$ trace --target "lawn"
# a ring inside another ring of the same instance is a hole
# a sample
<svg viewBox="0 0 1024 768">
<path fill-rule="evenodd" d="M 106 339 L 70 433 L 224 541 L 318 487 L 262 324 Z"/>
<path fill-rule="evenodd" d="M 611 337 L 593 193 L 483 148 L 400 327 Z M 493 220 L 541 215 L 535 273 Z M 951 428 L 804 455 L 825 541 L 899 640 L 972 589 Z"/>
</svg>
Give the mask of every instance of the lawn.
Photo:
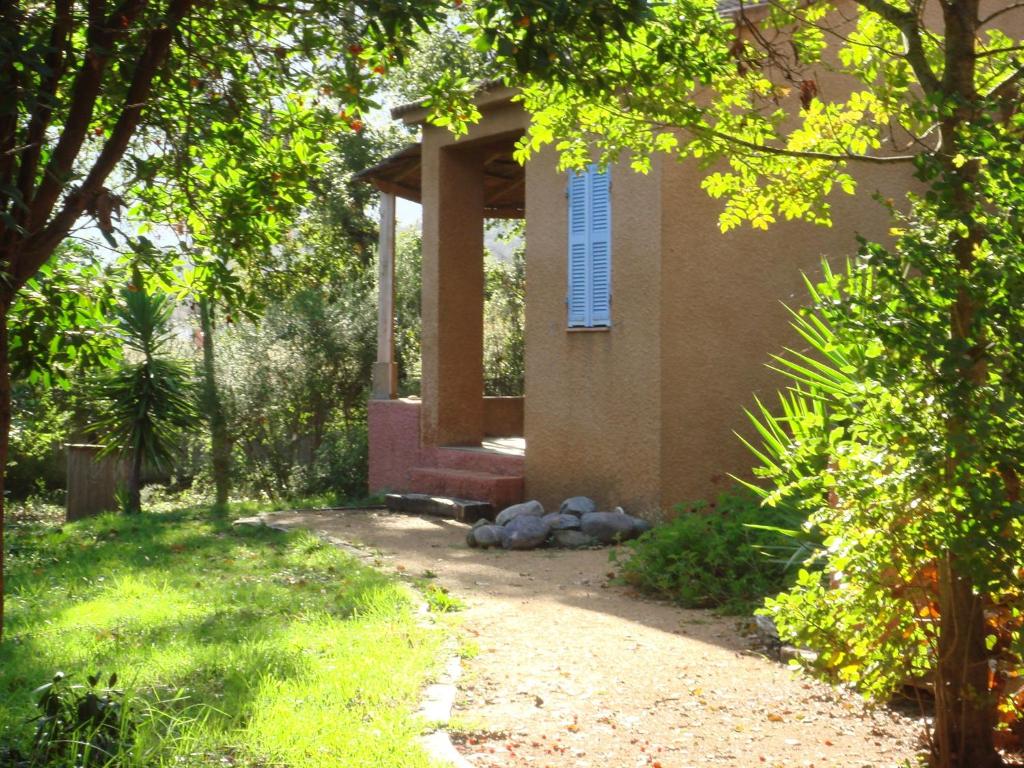
<svg viewBox="0 0 1024 768">
<path fill-rule="evenodd" d="M 431 764 L 416 744 L 421 725 L 414 716 L 420 691 L 437 664 L 441 631 L 420 626 L 408 587 L 365 566 L 307 533 L 233 527 L 204 508 L 126 517 L 109 515 L 60 528 L 42 525 L 13 527 L 9 534 L 7 633 L 0 649 L 0 746 L 28 746 L 34 726 L 28 720 L 37 713 L 31 691 L 61 670 L 82 683 L 88 674 L 117 672 L 120 686 L 141 697 L 145 709 L 164 713 L 137 732 L 136 760 L 151 765 L 250 765 L 290 767 L 399 766 L 412 768 Z"/>
</svg>

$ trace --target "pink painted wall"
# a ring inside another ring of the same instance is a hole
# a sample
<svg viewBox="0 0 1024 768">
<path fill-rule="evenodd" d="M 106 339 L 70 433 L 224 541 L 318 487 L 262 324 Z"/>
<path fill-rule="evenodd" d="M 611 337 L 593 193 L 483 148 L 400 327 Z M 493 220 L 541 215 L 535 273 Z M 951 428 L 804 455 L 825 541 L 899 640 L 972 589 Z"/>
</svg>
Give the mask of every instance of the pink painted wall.
<svg viewBox="0 0 1024 768">
<path fill-rule="evenodd" d="M 371 492 L 386 491 L 409 491 L 409 473 L 412 468 L 423 465 L 424 453 L 420 446 L 420 401 L 409 399 L 391 400 L 370 400 L 368 408 L 369 466 L 369 487 Z"/>
<path fill-rule="evenodd" d="M 522 476 L 524 468 L 524 459 L 520 456 L 462 450 L 456 447 L 421 446 L 420 417 L 421 400 L 416 399 L 399 399 L 395 400 L 369 400 L 368 412 L 369 450 L 369 488 L 371 492 L 422 492 L 412 480 L 412 470 L 435 468 L 485 473 L 501 476 Z"/>
</svg>

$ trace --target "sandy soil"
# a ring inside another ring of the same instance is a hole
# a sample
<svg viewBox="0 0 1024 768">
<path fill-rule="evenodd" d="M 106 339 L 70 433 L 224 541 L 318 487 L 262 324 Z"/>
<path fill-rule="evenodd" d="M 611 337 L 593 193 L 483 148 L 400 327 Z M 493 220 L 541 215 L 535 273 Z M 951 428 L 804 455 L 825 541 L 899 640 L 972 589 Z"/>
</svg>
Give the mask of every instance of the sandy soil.
<svg viewBox="0 0 1024 768">
<path fill-rule="evenodd" d="M 905 765 L 915 755 L 920 727 L 914 721 L 886 710 L 868 710 L 859 700 L 812 681 L 757 653 L 739 631 L 737 621 L 640 598 L 624 587 L 610 585 L 608 550 L 507 552 L 471 550 L 463 543 L 467 526 L 447 520 L 396 515 L 379 511 L 281 513 L 274 522 L 305 526 L 339 540 L 375 550 L 380 564 L 415 577 L 429 573 L 467 604 L 462 625 L 465 645 L 478 653 L 466 661 L 453 720 L 453 738 L 462 754 L 477 767 L 562 766 L 602 768 L 728 766 L 886 768 Z"/>
</svg>

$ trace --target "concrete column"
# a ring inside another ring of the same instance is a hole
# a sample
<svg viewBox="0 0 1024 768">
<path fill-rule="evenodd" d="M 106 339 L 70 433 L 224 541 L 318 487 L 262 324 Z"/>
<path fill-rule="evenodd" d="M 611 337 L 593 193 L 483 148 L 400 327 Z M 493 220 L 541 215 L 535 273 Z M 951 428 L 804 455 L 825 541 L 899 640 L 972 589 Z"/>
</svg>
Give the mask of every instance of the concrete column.
<svg viewBox="0 0 1024 768">
<path fill-rule="evenodd" d="M 484 291 L 483 246 L 484 197 L 482 157 L 475 150 L 457 147 L 443 147 L 429 139 L 429 132 L 425 132 L 422 173 L 423 185 L 422 331 L 421 432 L 424 445 L 478 444 L 483 436 L 483 313 Z"/>
<path fill-rule="evenodd" d="M 397 395 L 397 369 L 394 352 L 394 300 L 396 201 L 394 193 L 382 192 L 380 198 L 380 230 L 378 254 L 378 281 L 379 289 L 377 343 L 377 361 L 373 367 L 372 390 L 372 399 L 395 399 Z"/>
</svg>

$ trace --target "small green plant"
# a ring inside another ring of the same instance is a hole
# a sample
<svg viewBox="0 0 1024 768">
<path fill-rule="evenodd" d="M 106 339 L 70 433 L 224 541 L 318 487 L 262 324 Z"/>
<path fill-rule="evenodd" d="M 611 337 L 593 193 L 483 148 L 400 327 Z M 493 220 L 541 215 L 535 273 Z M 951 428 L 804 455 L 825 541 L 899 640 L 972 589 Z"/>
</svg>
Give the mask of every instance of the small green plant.
<svg viewBox="0 0 1024 768">
<path fill-rule="evenodd" d="M 447 613 L 456 612 L 464 610 L 466 606 L 464 602 L 458 598 L 450 594 L 447 589 L 440 585 L 435 583 L 426 583 L 420 582 L 420 587 L 428 605 L 429 611 L 437 613 Z"/>
<path fill-rule="evenodd" d="M 800 528 L 800 520 L 792 510 L 762 508 L 754 494 L 740 490 L 720 494 L 714 503 L 699 502 L 677 506 L 672 520 L 649 531 L 623 548 L 628 554 L 624 560 L 616 549 L 609 557 L 619 564 L 619 575 L 622 580 L 643 590 L 661 595 L 689 608 L 716 608 L 726 613 L 748 613 L 764 596 L 784 590 L 790 578 L 786 565 L 788 558 L 776 556 L 802 544 L 794 542 L 789 533 Z"/>
<path fill-rule="evenodd" d="M 37 706 L 40 712 L 36 720 L 36 731 L 28 764 L 84 767 L 121 765 L 131 750 L 135 725 L 131 710 L 126 704 L 124 691 L 114 688 L 117 682 L 117 674 L 110 675 L 105 687 L 99 687 L 100 677 L 99 673 L 87 677 L 87 685 L 75 684 L 62 672 L 58 672 L 51 681 L 33 692 L 38 696 Z"/>
</svg>

